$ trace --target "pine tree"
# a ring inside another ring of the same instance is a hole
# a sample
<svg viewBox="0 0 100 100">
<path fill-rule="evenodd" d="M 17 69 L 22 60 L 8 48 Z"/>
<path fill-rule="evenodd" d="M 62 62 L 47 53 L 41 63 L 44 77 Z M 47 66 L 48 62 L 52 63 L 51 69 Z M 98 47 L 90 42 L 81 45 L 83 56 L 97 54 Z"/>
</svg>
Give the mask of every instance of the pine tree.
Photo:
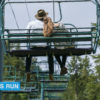
<svg viewBox="0 0 100 100">
<path fill-rule="evenodd" d="M 91 70 L 90 69 L 90 65 L 91 67 L 89 59 L 86 55 L 85 58 L 79 57 L 72 57 L 71 62 L 70 60 L 71 72 L 71 77 L 69 82 L 68 87 L 64 95 L 64 100 L 86 100 L 85 94 L 84 91 L 85 91 L 88 80 L 89 74 Z"/>
</svg>

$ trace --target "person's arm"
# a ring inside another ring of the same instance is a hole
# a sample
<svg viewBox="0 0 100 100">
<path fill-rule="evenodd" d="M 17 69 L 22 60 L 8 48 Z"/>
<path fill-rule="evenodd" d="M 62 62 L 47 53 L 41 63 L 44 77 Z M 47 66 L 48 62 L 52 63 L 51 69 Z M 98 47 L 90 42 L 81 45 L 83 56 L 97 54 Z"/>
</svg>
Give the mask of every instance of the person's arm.
<svg viewBox="0 0 100 100">
<path fill-rule="evenodd" d="M 54 23 L 54 26 L 55 28 L 60 27 L 60 23 Z"/>
</svg>

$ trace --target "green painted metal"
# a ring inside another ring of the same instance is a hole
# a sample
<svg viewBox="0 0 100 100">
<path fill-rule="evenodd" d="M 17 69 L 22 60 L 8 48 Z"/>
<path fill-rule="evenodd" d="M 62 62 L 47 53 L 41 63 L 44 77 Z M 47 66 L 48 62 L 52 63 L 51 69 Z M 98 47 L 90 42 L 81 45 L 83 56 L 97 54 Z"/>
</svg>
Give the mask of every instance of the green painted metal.
<svg viewBox="0 0 100 100">
<path fill-rule="evenodd" d="M 96 51 L 99 38 L 100 32 L 100 5 L 98 1 L 99 0 L 95 0 L 96 8 L 97 20 L 96 27 L 97 35 L 96 33 L 97 39 L 96 37 L 95 41 L 97 44 L 95 44 L 95 47 L 94 54 Z"/>
<path fill-rule="evenodd" d="M 44 37 L 42 33 L 34 33 L 28 34 L 24 33 L 11 33 L 12 30 L 8 29 L 9 30 L 4 29 L 9 33 L 7 35 L 3 34 L 1 34 L 0 42 L 1 44 L 2 40 L 8 40 L 9 44 L 9 48 L 10 47 L 10 43 L 25 43 L 23 42 L 29 43 L 38 42 L 36 41 L 43 42 L 57 42 L 74 41 L 80 42 L 83 41 L 90 41 L 91 43 L 84 45 L 86 44 L 76 44 L 82 46 L 90 45 L 92 49 L 93 47 L 93 52 L 95 53 L 97 48 L 97 44 L 99 36 L 100 31 L 99 30 L 99 24 L 97 24 L 96 28 L 96 32 L 90 31 L 78 31 L 78 28 L 74 27 L 76 26 L 73 26 L 76 31 L 77 32 L 66 32 L 68 33 L 62 32 L 54 33 L 53 35 L 52 37 Z M 8 76 L 6 78 L 17 81 L 19 78 L 22 84 L 23 89 L 20 91 L 15 92 L 18 93 L 24 93 L 40 92 L 41 98 L 41 100 L 44 100 L 45 96 L 45 91 L 52 91 L 53 94 L 56 91 L 62 91 L 66 89 L 67 84 L 68 86 L 68 82 L 70 78 L 70 68 L 68 69 L 69 73 L 67 75 L 66 81 L 64 76 L 55 76 L 54 74 L 54 79 L 56 80 L 52 81 L 48 80 L 48 75 L 42 74 L 40 77 L 39 69 L 37 69 L 36 75 L 38 80 L 36 81 L 38 82 L 26 82 L 25 77 L 22 80 L 19 76 L 18 78 L 17 75 L 16 69 L 15 67 L 14 76 L 10 76 L 10 72 L 13 72 L 8 70 Z M 56 1 L 58 0 L 54 1 L 57 2 L 59 4 L 63 2 L 77 2 L 86 1 L 86 0 L 76 0 Z M 29 1 L 28 3 L 51 3 L 53 1 Z M 11 3 L 16 4 L 22 3 L 26 3 L 26 2 L 6 2 L 3 6 L 3 7 L 7 4 Z M 40 84 L 41 86 L 41 93 L 39 90 L 39 86 L 38 88 L 34 86 L 33 88 L 33 84 Z M 3 27 L 2 29 L 3 24 L 1 20 L 0 25 L 0 33 L 3 33 Z M 2 11 L 3 8 L 0 8 L 0 20 L 2 19 L 3 21 L 2 16 L 3 12 Z M 67 35 L 74 35 L 77 37 L 64 37 Z M 50 96 L 49 99 L 51 98 L 51 99 L 53 98 L 57 99 L 57 96 Z M 97 15 L 98 13 L 98 8 L 99 8 L 98 4 L 96 4 L 97 8 Z M 97 16 L 97 22 L 99 22 L 98 18 L 99 16 L 98 14 Z M 63 37 L 57 37 L 59 36 L 61 36 L 64 35 Z M 62 13 L 61 16 L 60 21 L 62 18 Z M 27 38 L 28 35 L 31 38 Z M 2 48 L 0 48 L 0 51 L 2 51 Z M 15 91 L 10 91 L 10 93 L 13 92 Z M 21 30 L 17 30 L 20 31 L 19 32 L 23 30 L 23 29 Z M 56 84 L 54 83 L 60 83 L 58 84 L 54 85 Z M 3 53 L 1 52 L 0 52 L 1 55 Z M 2 65 L 2 60 L 0 60 L 1 62 Z M 87 1 L 91 1 L 92 0 L 88 0 Z M 4 93 L 7 91 L 3 91 Z M 57 36 L 56 37 L 53 37 L 53 36 Z M 16 31 L 14 32 L 18 31 L 15 29 Z M 1 71 L 0 73 L 1 75 Z M 36 100 L 35 98 L 34 100 Z M 61 14 L 61 11 L 60 12 Z M 85 36 L 82 36 L 83 35 Z M 36 37 L 33 37 L 34 36 Z M 2 55 L 1 56 L 2 58 Z M 28 89 L 30 90 L 27 90 Z"/>
<path fill-rule="evenodd" d="M 58 3 L 59 9 L 60 17 L 58 21 L 55 21 L 55 23 L 57 23 L 61 21 L 62 19 L 62 14 L 61 5 L 59 1 Z"/>
<path fill-rule="evenodd" d="M 76 37 L 78 38 L 74 37 L 51 37 L 53 38 L 47 37 L 48 38 L 40 37 L 41 38 L 37 37 L 28 39 L 24 38 L 19 39 L 17 38 L 12 38 L 6 39 L 4 40 L 9 40 L 9 43 L 38 43 L 42 42 L 40 43 L 50 42 L 71 42 L 69 43 L 76 42 L 81 42 L 85 41 L 83 42 L 90 41 L 90 43 L 93 39 L 97 39 L 96 38 L 95 36 L 91 37 Z M 94 50 L 95 48 L 96 47 L 91 48 Z M 96 44 L 96 42 L 93 43 Z M 67 45 L 68 44 L 64 45 L 67 46 Z M 84 48 L 85 50 L 85 45 Z M 61 41 L 59 41 L 59 40 L 60 40 Z M 78 47 L 78 44 L 77 45 Z M 59 44 L 59 46 L 60 46 L 60 45 Z"/>
<path fill-rule="evenodd" d="M 41 100 L 44 100 L 44 83 L 42 81 L 41 86 Z"/>
<path fill-rule="evenodd" d="M 45 74 L 41 72 L 40 74 L 39 71 L 38 67 L 37 66 L 35 72 L 36 70 L 36 72 L 32 74 L 36 74 L 37 80 L 37 82 L 34 82 L 34 80 L 30 82 L 25 82 L 25 80 L 21 80 L 21 77 L 19 77 L 19 79 L 21 83 L 21 90 L 19 91 L 8 91 L 10 92 L 6 91 L 1 91 L 4 93 L 39 93 L 40 91 L 41 99 L 39 100 L 45 100 L 42 98 L 49 98 L 49 97 L 45 97 L 45 92 L 49 92 L 52 91 L 52 93 L 57 93 L 65 90 L 66 88 L 66 82 L 68 81 L 64 82 L 65 79 L 66 81 L 66 76 L 64 76 L 54 75 L 54 81 L 50 81 L 49 79 L 49 82 L 41 81 L 41 79 L 42 79 L 46 80 L 45 79 L 44 77 L 48 78 L 50 77 L 46 74 L 49 74 L 46 72 Z M 10 77 L 11 81 L 19 81 L 17 80 L 17 76 L 20 76 L 21 75 L 16 73 L 18 73 L 18 71 L 16 72 L 15 73 L 16 69 L 16 68 L 12 66 L 6 65 L 4 67 L 4 72 L 9 72 L 7 73 L 14 72 L 15 72 L 14 76 L 11 75 L 13 74 L 8 74 L 6 78 L 3 80 L 7 80 L 8 77 L 8 81 Z M 33 84 L 37 84 L 35 85 L 40 84 L 41 86 L 41 91 L 38 90 L 40 90 L 39 87 L 35 86 L 33 88 Z M 40 98 L 36 97 L 38 98 L 33 98 L 35 99 Z M 55 97 L 57 96 L 54 97 L 57 98 L 59 96 Z M 53 98 L 53 96 L 50 97 L 52 98 Z M 13 71 L 11 70 L 12 68 L 13 70 Z M 34 94 L 37 95 L 39 94 Z M 47 63 L 46 61 L 45 63 Z M 44 97 L 43 95 L 44 93 Z M 30 98 L 29 100 L 31 100 Z"/>
<path fill-rule="evenodd" d="M 17 37 L 23 36 L 21 37 L 30 36 L 43 36 L 43 33 L 9 33 L 11 34 L 6 34 L 2 35 L 2 39 L 4 39 L 4 36 L 13 37 Z M 96 34 L 96 32 L 90 32 L 86 31 L 88 32 L 71 32 L 63 33 L 65 32 L 59 33 L 53 33 L 52 36 L 60 36 L 67 35 L 65 36 L 70 35 L 87 35 Z M 19 39 L 20 38 L 18 38 L 18 39 Z"/>
<path fill-rule="evenodd" d="M 2 33 L 3 35 L 3 11 L 1 5 L 2 7 L 1 2 L 0 0 L 0 83 L 2 81 L 3 77 L 2 73 L 3 75 L 3 58 L 4 60 L 3 53 L 4 55 L 3 50 L 3 46 L 1 36 Z M 0 90 L 0 100 L 2 100 L 2 92 Z"/>
<path fill-rule="evenodd" d="M 93 38 L 98 38 L 95 36 L 91 36 L 93 37 L 87 36 L 89 37 L 32 37 L 29 39 L 27 38 L 4 38 L 4 40 L 13 40 L 12 43 L 14 41 L 18 43 L 20 42 L 20 40 L 26 40 L 27 43 L 30 39 L 33 43 L 34 42 L 65 42 L 70 40 L 75 41 L 89 41 Z M 18 40 L 19 42 L 15 41 Z M 3 38 L 2 37 L 2 39 L 3 39 Z M 22 41 L 22 42 L 23 42 L 24 41 Z"/>
<path fill-rule="evenodd" d="M 3 27 L 2 19 L 3 15 L 2 17 L 2 12 L 1 3 L 0 5 L 0 81 L 2 81 L 2 74 L 3 62 L 3 46 L 1 36 L 3 33 L 3 28 L 2 25 Z"/>
<path fill-rule="evenodd" d="M 92 48 L 93 52 L 95 51 L 96 47 L 95 45 L 97 44 L 97 32 L 92 31 L 96 28 L 95 27 L 87 28 L 89 27 L 77 28 L 73 25 L 71 24 L 66 24 L 64 25 L 69 25 L 73 27 L 74 28 L 69 28 L 65 29 L 70 31 L 67 32 L 64 32 L 63 29 L 57 29 L 53 30 L 56 32 L 54 33 L 53 33 L 51 37 L 45 37 L 44 38 L 43 33 L 37 33 L 36 34 L 36 30 L 38 32 L 38 30 L 40 31 L 41 30 L 42 32 L 42 29 L 38 29 L 35 30 L 35 33 L 31 33 L 29 32 L 33 30 L 28 29 L 30 30 L 22 29 L 5 29 L 5 31 L 9 34 L 4 35 L 3 33 L 2 38 L 4 40 L 8 40 L 8 42 L 9 44 L 14 43 L 26 43 L 30 44 L 29 46 L 30 48 L 31 43 L 42 42 L 70 42 L 70 43 L 69 45 L 68 43 L 65 45 L 58 45 L 61 46 L 69 46 L 67 47 L 74 45 L 75 47 L 80 46 L 84 47 L 85 49 L 85 46 L 88 46 Z M 71 43 L 72 42 L 79 42 L 78 44 L 74 43 L 76 44 Z M 74 30 L 75 28 L 75 32 L 71 32 L 71 30 Z M 85 41 L 90 41 L 90 43 L 86 44 L 88 43 Z M 52 45 L 49 46 L 56 46 L 56 44 Z M 84 30 L 86 31 L 79 31 L 81 30 L 85 29 Z M 29 33 L 25 33 L 26 30 Z M 27 46 L 28 45 L 24 46 L 27 47 Z M 9 46 L 11 46 L 10 44 Z"/>
<path fill-rule="evenodd" d="M 48 0 L 50 1 L 45 1 L 43 0 L 39 1 L 33 0 L 35 1 L 26 1 L 28 2 L 24 1 L 22 1 L 18 2 L 20 1 L 10 2 L 6 2 L 5 4 L 11 3 L 16 4 L 18 4 L 21 3 L 19 4 L 24 3 L 52 3 L 54 1 L 50 0 L 52 1 Z M 70 2 L 88 2 L 92 0 L 57 0 L 59 1 L 55 0 L 54 2 L 56 3 L 60 2 L 61 3 L 65 2 L 63 3 L 67 2 L 65 3 Z"/>
<path fill-rule="evenodd" d="M 47 98 L 58 99 L 56 100 L 61 99 L 62 100 L 62 97 L 58 96 L 44 96 Z"/>
<path fill-rule="evenodd" d="M 69 25 L 76 29 L 76 32 L 78 32 L 78 30 L 76 26 L 72 24 L 66 23 L 68 24 L 63 24 L 65 25 Z"/>
</svg>

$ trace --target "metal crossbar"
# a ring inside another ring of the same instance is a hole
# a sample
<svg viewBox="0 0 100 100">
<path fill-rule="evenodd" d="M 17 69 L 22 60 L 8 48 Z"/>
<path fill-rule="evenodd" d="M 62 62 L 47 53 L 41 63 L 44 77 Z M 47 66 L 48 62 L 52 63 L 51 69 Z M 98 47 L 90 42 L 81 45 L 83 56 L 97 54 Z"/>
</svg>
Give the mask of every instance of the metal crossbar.
<svg viewBox="0 0 100 100">
<path fill-rule="evenodd" d="M 17 1 L 9 2 L 5 2 L 8 3 L 14 3 L 12 4 L 17 3 L 51 3 L 54 1 L 50 0 L 52 1 L 48 0 L 50 1 L 44 0 L 39 1 L 33 0 L 35 1 L 30 1 L 24 2 L 26 1 L 15 2 Z M 88 2 L 92 0 L 55 0 L 54 2 L 61 2 L 59 3 L 64 2 Z"/>
<path fill-rule="evenodd" d="M 30 90 L 20 89 L 22 90 L 16 91 L 11 90 L 13 91 L 1 91 L 4 93 L 26 93 L 37 92 L 37 90 L 32 91 Z"/>
</svg>

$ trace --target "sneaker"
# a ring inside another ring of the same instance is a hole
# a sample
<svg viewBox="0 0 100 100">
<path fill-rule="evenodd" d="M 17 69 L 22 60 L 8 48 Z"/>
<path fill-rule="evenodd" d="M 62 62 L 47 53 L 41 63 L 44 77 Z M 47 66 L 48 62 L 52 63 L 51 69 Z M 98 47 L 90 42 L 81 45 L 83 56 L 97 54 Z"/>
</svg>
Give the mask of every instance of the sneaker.
<svg viewBox="0 0 100 100">
<path fill-rule="evenodd" d="M 30 82 L 30 72 L 27 72 L 26 75 L 26 81 L 29 82 Z"/>
<path fill-rule="evenodd" d="M 50 81 L 51 80 L 53 80 L 53 75 L 51 73 L 49 76 Z"/>
<path fill-rule="evenodd" d="M 66 67 L 63 67 L 61 70 L 60 75 L 63 75 L 67 73 L 68 72 Z"/>
</svg>

